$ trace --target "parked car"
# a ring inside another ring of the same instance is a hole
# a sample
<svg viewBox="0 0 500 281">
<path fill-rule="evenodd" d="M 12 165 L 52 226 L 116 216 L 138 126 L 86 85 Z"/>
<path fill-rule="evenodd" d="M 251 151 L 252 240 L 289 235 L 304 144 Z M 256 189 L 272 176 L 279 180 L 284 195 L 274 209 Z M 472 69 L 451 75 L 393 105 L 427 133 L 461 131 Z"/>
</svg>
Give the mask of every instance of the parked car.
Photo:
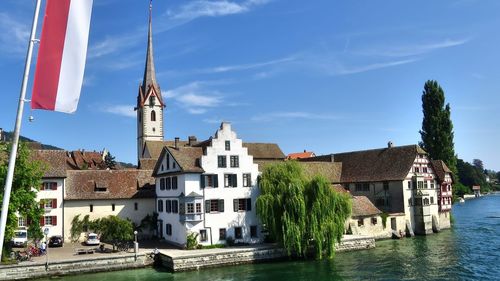
<svg viewBox="0 0 500 281">
<path fill-rule="evenodd" d="M 50 237 L 48 245 L 50 246 L 48 247 L 62 247 L 63 245 L 63 240 L 62 236 L 58 235 Z"/>
<path fill-rule="evenodd" d="M 27 245 L 28 239 L 28 235 L 27 230 L 23 229 L 17 229 L 16 231 L 15 229 L 14 235 L 12 239 L 12 243 L 14 247 L 24 247 Z"/>
<path fill-rule="evenodd" d="M 100 243 L 100 241 L 98 235 L 94 233 L 89 233 L 86 235 L 85 244 L 88 245 L 99 245 Z"/>
</svg>

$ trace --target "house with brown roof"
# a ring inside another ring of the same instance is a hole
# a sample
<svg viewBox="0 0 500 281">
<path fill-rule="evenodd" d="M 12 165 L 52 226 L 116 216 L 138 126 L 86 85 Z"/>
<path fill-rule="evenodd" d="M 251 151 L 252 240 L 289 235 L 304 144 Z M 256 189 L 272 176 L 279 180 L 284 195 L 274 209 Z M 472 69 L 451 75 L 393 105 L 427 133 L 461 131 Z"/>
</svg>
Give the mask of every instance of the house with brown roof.
<svg viewBox="0 0 500 281">
<path fill-rule="evenodd" d="M 453 181 L 452 172 L 442 160 L 432 160 L 431 162 L 435 173 L 437 182 L 440 187 L 438 198 L 439 214 L 440 224 L 441 228 L 450 228 L 451 226 L 450 222 L 451 210 L 453 201 L 452 194 L 452 189 Z"/>
<path fill-rule="evenodd" d="M 189 233 L 197 234 L 198 242 L 203 245 L 224 244 L 229 237 L 238 242 L 253 243 L 262 241 L 262 228 L 256 214 L 255 205 L 259 190 L 257 184 L 258 166 L 254 161 L 253 153 L 264 159 L 285 158 L 277 146 L 263 146 L 252 144 L 246 146 L 236 135 L 229 123 L 222 123 L 215 135 L 206 141 L 183 146 L 177 139 L 172 145 L 164 146 L 154 169 L 153 175 L 156 180 L 156 211 L 159 215 L 158 233 L 170 243 L 179 246 L 185 246 Z"/>
<path fill-rule="evenodd" d="M 323 155 L 299 160 L 305 162 L 317 162 L 317 161 L 342 163 L 342 170 L 340 179 L 338 183 L 343 185 L 345 189 L 355 196 L 365 196 L 379 209 L 389 214 L 404 214 L 405 223 L 398 221 L 399 216 L 391 217 L 391 228 L 396 231 L 402 230 L 409 233 L 427 234 L 440 230 L 439 215 L 439 207 L 438 202 L 440 189 L 434 169 L 427 154 L 423 149 L 416 145 L 401 146 L 397 147 L 389 143 L 387 148 Z"/>
</svg>

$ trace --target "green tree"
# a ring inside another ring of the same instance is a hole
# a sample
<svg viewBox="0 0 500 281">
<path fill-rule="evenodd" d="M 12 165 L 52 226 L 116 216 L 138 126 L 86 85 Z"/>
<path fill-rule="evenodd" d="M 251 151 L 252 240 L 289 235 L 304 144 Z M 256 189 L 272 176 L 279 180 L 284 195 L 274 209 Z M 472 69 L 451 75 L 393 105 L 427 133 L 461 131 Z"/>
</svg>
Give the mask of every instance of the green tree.
<svg viewBox="0 0 500 281">
<path fill-rule="evenodd" d="M 351 201 L 349 195 L 336 193 L 326 179 L 319 177 L 314 177 L 310 180 L 306 178 L 300 165 L 293 161 L 266 166 L 264 170 L 260 182 L 261 194 L 256 201 L 257 213 L 269 233 L 270 238 L 283 246 L 289 255 L 305 256 L 310 248 L 314 251 L 316 258 L 322 258 L 324 252 L 330 259 L 335 254 L 335 245 L 341 238 L 344 231 L 344 225 L 351 212 Z"/>
<path fill-rule="evenodd" d="M 18 219 L 17 215 L 24 217 L 28 223 L 28 234 L 29 238 L 34 239 L 43 237 L 41 230 L 40 221 L 43 211 L 36 199 L 37 192 L 41 184 L 44 168 L 41 162 L 31 160 L 30 151 L 22 141 L 19 145 L 12 187 L 5 234 L 4 245 L 8 245 L 14 234 L 15 229 L 18 227 Z M 11 146 L 5 143 L 0 143 L 0 201 L 3 201 L 4 190 L 8 167 L 8 155 L 10 154 Z"/>
<path fill-rule="evenodd" d="M 424 148 L 432 159 L 439 160 L 443 160 L 456 176 L 457 174 L 457 162 L 454 147 L 454 136 L 450 105 L 445 103 L 445 98 L 444 91 L 436 81 L 430 80 L 425 83 L 422 98 L 423 117 L 422 128 L 420 131 L 422 142 L 420 142 L 420 146 Z"/>
<path fill-rule="evenodd" d="M 104 160 L 105 160 L 106 167 L 110 169 L 116 169 L 116 164 L 115 157 L 108 152 L 106 155 Z"/>
<path fill-rule="evenodd" d="M 111 243 L 113 246 L 114 251 L 117 243 L 121 241 L 131 241 L 134 237 L 134 228 L 132 222 L 128 219 L 122 219 L 116 216 L 111 216 L 99 219 L 94 221 L 95 225 L 96 232 L 100 235 L 100 239 L 105 242 Z"/>
</svg>

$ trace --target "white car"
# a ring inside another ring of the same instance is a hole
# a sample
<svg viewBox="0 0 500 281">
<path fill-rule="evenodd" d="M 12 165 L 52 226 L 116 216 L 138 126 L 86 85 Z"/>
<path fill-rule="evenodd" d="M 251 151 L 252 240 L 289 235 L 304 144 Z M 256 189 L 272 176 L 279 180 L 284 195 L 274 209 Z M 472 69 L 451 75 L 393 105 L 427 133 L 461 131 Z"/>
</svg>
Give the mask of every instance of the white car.
<svg viewBox="0 0 500 281">
<path fill-rule="evenodd" d="M 88 233 L 86 236 L 85 244 L 88 245 L 99 245 L 100 243 L 100 241 L 98 235 L 95 233 Z"/>
<path fill-rule="evenodd" d="M 28 238 L 27 231 L 28 230 L 22 229 L 17 229 L 19 230 L 15 230 L 14 235 L 12 239 L 12 242 L 13 246 L 18 247 L 23 247 L 27 245 Z"/>
</svg>

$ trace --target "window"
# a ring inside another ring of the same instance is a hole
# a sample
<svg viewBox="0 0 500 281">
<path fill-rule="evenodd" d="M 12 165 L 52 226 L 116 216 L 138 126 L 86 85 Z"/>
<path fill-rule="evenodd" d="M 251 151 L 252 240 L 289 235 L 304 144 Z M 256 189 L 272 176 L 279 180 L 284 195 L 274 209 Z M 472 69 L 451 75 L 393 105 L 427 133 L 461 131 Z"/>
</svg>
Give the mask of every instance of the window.
<svg viewBox="0 0 500 281">
<path fill-rule="evenodd" d="M 172 189 L 175 190 L 178 188 L 178 183 L 177 176 L 173 176 L 175 177 L 172 177 Z"/>
<path fill-rule="evenodd" d="M 237 175 L 235 174 L 225 174 L 224 177 L 224 186 L 227 187 L 237 187 Z"/>
<path fill-rule="evenodd" d="M 161 178 L 160 181 L 160 190 L 165 190 L 165 178 Z"/>
<path fill-rule="evenodd" d="M 422 189 L 423 187 L 423 182 L 422 181 L 418 181 L 417 183 L 417 187 L 418 189 Z"/>
<path fill-rule="evenodd" d="M 45 209 L 50 209 L 57 208 L 57 199 L 42 199 L 42 208 Z"/>
<path fill-rule="evenodd" d="M 186 206 L 187 212 L 185 213 L 190 214 L 194 213 L 194 203 L 187 203 Z"/>
<path fill-rule="evenodd" d="M 411 189 L 412 183 L 411 185 L 411 181 L 408 181 L 408 189 Z"/>
<path fill-rule="evenodd" d="M 89 212 L 93 212 L 93 205 L 91 204 L 88 206 L 90 207 Z"/>
<path fill-rule="evenodd" d="M 233 202 L 233 206 L 234 212 L 245 211 L 251 211 L 251 198 L 245 198 L 241 199 L 234 199 Z"/>
<path fill-rule="evenodd" d="M 383 189 L 386 191 L 390 190 L 389 189 L 389 182 L 385 181 L 384 183 L 383 181 Z"/>
<path fill-rule="evenodd" d="M 26 219 L 25 221 L 24 217 L 19 217 L 18 220 L 18 227 L 26 227 Z"/>
<path fill-rule="evenodd" d="M 247 173 L 245 174 L 243 174 L 243 187 L 250 187 L 252 186 L 251 179 L 251 174 Z"/>
<path fill-rule="evenodd" d="M 149 97 L 149 102 L 150 106 L 154 106 L 155 104 L 155 98 L 153 95 Z"/>
<path fill-rule="evenodd" d="M 166 200 L 165 203 L 165 209 L 166 213 L 171 213 L 172 211 L 172 201 L 170 200 Z"/>
<path fill-rule="evenodd" d="M 226 229 L 224 228 L 220 228 L 219 231 L 219 240 L 226 240 Z"/>
<path fill-rule="evenodd" d="M 202 188 L 208 187 L 212 187 L 217 188 L 218 186 L 218 175 L 201 175 L 200 180 L 201 180 L 200 184 Z"/>
<path fill-rule="evenodd" d="M 434 189 L 435 188 L 435 184 L 434 181 L 431 181 L 431 189 Z"/>
<path fill-rule="evenodd" d="M 156 121 L 156 114 L 154 110 L 152 110 L 151 113 L 151 121 Z"/>
<path fill-rule="evenodd" d="M 227 161 L 226 156 L 218 156 L 218 168 L 226 168 L 227 166 Z"/>
<path fill-rule="evenodd" d="M 200 230 L 200 241 L 203 242 L 208 240 L 207 237 L 207 232 L 204 228 L 203 230 Z"/>
<path fill-rule="evenodd" d="M 365 192 L 370 190 L 369 183 L 356 183 L 355 186 L 355 190 L 357 191 L 361 191 Z"/>
<path fill-rule="evenodd" d="M 158 207 L 158 212 L 163 212 L 163 202 L 162 200 L 158 200 L 158 205 L 157 209 Z"/>
<path fill-rule="evenodd" d="M 172 164 L 173 169 L 177 168 L 176 167 L 176 163 L 175 160 Z"/>
<path fill-rule="evenodd" d="M 166 189 L 169 190 L 170 190 L 172 185 L 171 184 L 171 179 L 172 178 L 168 177 L 166 179 Z"/>
<path fill-rule="evenodd" d="M 137 211 L 138 209 L 138 204 L 136 201 L 134 204 L 134 210 Z"/>
<path fill-rule="evenodd" d="M 230 151 L 230 141 L 225 141 L 225 149 L 226 151 Z"/>
<path fill-rule="evenodd" d="M 365 225 L 364 224 L 364 220 L 365 219 L 361 218 L 359 219 L 358 220 L 358 227 Z"/>
<path fill-rule="evenodd" d="M 112 204 L 112 211 L 115 211 L 115 204 Z"/>
<path fill-rule="evenodd" d="M 239 166 L 239 156 L 230 156 L 230 167 L 233 168 L 238 168 Z"/>
<path fill-rule="evenodd" d="M 168 154 L 166 154 L 166 156 L 167 170 L 171 169 L 170 168 L 170 155 Z"/>
<path fill-rule="evenodd" d="M 42 225 L 49 225 L 56 226 L 57 224 L 57 217 L 55 216 L 44 216 L 43 218 L 42 216 L 43 223 L 40 224 Z"/>
<path fill-rule="evenodd" d="M 211 213 L 224 212 L 224 200 L 222 199 L 216 199 L 212 200 L 205 200 L 205 212 L 207 213 Z"/>
<path fill-rule="evenodd" d="M 172 213 L 178 213 L 179 209 L 178 211 L 178 201 L 176 200 L 172 200 Z"/>
<path fill-rule="evenodd" d="M 196 213 L 201 213 L 202 212 L 201 209 L 201 203 L 196 203 Z"/>
<path fill-rule="evenodd" d="M 375 202 L 375 204 L 377 207 L 381 207 L 385 206 L 385 199 L 383 198 L 377 198 Z"/>
<path fill-rule="evenodd" d="M 423 173 L 427 173 L 428 171 L 427 167 L 423 167 Z"/>
<path fill-rule="evenodd" d="M 425 205 L 429 205 L 429 198 L 424 198 L 423 203 Z"/>
<path fill-rule="evenodd" d="M 344 186 L 345 190 L 349 191 L 350 189 L 350 184 L 345 184 Z"/>
<path fill-rule="evenodd" d="M 42 190 L 57 190 L 57 182 L 43 182 L 41 189 Z"/>
<path fill-rule="evenodd" d="M 107 192 L 107 188 L 106 187 L 102 187 L 96 186 L 94 188 L 94 192 Z"/>
<path fill-rule="evenodd" d="M 373 225 L 377 225 L 377 218 L 376 217 L 372 217 L 371 220 L 371 224 Z"/>
<path fill-rule="evenodd" d="M 430 204 L 434 204 L 434 197 L 430 197 Z"/>
<path fill-rule="evenodd" d="M 428 181 L 424 181 L 424 189 L 428 189 Z"/>
<path fill-rule="evenodd" d="M 252 225 L 251 227 L 250 225 L 250 234 L 251 238 L 257 238 L 257 227 L 256 225 Z"/>
<path fill-rule="evenodd" d="M 235 227 L 235 239 L 241 239 L 243 238 L 242 235 L 243 237 L 242 232 L 242 228 L 240 227 Z"/>
<path fill-rule="evenodd" d="M 172 234 L 172 225 L 170 224 L 166 224 L 166 235 L 171 236 Z"/>
<path fill-rule="evenodd" d="M 412 206 L 412 200 L 410 197 L 408 200 L 408 205 L 411 206 Z"/>
</svg>

